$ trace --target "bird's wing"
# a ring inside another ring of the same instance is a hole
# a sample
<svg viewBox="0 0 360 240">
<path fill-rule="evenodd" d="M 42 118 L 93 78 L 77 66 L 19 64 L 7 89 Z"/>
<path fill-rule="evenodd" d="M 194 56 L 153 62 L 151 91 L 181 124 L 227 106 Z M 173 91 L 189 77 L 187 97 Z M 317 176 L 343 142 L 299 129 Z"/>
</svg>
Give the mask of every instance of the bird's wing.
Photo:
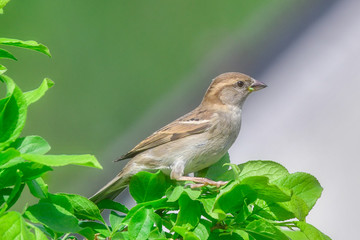
<svg viewBox="0 0 360 240">
<path fill-rule="evenodd" d="M 144 151 L 155 147 L 190 135 L 202 133 L 211 127 L 211 120 L 212 114 L 208 112 L 195 109 L 194 111 L 172 122 L 154 133 L 142 141 L 126 154 L 120 157 L 117 161 L 133 157 L 139 153 Z"/>
</svg>

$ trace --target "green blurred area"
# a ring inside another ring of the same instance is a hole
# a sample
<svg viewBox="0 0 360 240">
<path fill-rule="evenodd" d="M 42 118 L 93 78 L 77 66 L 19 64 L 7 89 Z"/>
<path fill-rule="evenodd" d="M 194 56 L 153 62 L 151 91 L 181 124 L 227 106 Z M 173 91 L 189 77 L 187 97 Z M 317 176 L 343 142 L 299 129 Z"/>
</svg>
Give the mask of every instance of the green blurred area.
<svg viewBox="0 0 360 240">
<path fill-rule="evenodd" d="M 257 74 L 256 63 L 260 66 L 267 57 L 267 53 L 277 40 L 276 34 L 290 29 L 313 2 L 309 1 L 265 1 L 261 0 L 195 1 L 121 1 L 19 0 L 12 0 L 4 10 L 4 15 L 0 15 L 0 36 L 25 40 L 35 40 L 48 46 L 53 57 L 50 59 L 38 53 L 12 48 L 6 48 L 14 53 L 19 61 L 4 60 L 0 62 L 9 68 L 7 74 L 13 78 L 23 90 L 29 90 L 36 87 L 45 76 L 55 81 L 55 87 L 50 90 L 43 99 L 30 108 L 27 123 L 23 135 L 35 134 L 44 137 L 52 147 L 51 154 L 68 153 L 86 153 L 95 154 L 104 167 L 104 171 L 75 167 L 60 168 L 49 175 L 50 191 L 55 192 L 59 191 L 74 192 L 87 195 L 101 185 L 122 167 L 115 169 L 112 161 L 117 154 L 124 153 L 144 137 L 165 123 L 186 112 L 198 104 L 211 78 L 224 71 L 243 71 L 249 74 Z M 123 134 L 140 122 L 146 131 L 134 131 L 130 138 L 119 140 Z M 160 104 L 162 111 L 152 111 L 157 115 L 147 118 L 149 110 Z M 125 144 L 114 147 L 110 147 L 118 141 Z"/>
</svg>

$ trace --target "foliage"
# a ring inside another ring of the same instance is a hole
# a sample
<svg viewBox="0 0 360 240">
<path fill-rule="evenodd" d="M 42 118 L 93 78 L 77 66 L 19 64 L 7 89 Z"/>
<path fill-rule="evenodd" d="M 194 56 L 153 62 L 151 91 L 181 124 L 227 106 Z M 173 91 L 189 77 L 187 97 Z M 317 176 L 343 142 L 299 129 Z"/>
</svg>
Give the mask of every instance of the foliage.
<svg viewBox="0 0 360 240">
<path fill-rule="evenodd" d="M 306 221 L 306 217 L 322 193 L 322 188 L 317 180 L 308 173 L 290 173 L 280 164 L 270 161 L 250 161 L 241 165 L 229 164 L 228 154 L 220 162 L 210 168 L 202 175 L 215 180 L 229 181 L 226 185 L 220 188 L 208 186 L 192 189 L 186 184 L 172 181 L 160 171 L 156 173 L 140 172 L 133 177 L 130 183 L 129 189 L 137 205 L 128 211 L 120 210 L 123 214 L 112 211 L 110 215 L 110 226 L 102 225 L 99 232 L 98 239 L 103 239 L 107 237 L 113 239 L 178 239 L 199 240 L 206 239 L 273 240 L 289 239 L 298 240 L 315 240 L 322 239 L 326 240 L 331 239 Z"/>
<path fill-rule="evenodd" d="M 7 70 L 5 66 L 0 64 L 0 81 L 6 85 L 5 97 L 0 99 L 0 239 L 46 239 L 50 237 L 55 239 L 67 232 L 80 232 L 86 235 L 88 228 L 79 226 L 79 218 L 85 218 L 101 220 L 100 212 L 94 204 L 82 196 L 70 194 L 52 194 L 48 192 L 48 187 L 42 178 L 45 173 L 52 171 L 52 167 L 62 166 L 71 164 L 98 168 L 102 168 L 94 156 L 90 155 L 51 155 L 45 154 L 50 150 L 50 146 L 41 136 L 31 136 L 19 137 L 25 124 L 28 107 L 33 103 L 39 100 L 54 83 L 46 78 L 37 89 L 31 91 L 23 92 L 10 77 L 4 74 Z M 47 47 L 34 41 L 25 41 L 7 38 L 0 38 L 0 45 L 12 46 L 34 50 L 51 56 Z M 10 211 L 11 207 L 19 200 L 26 184 L 32 195 L 39 199 L 38 203 L 29 207 L 25 206 L 23 212 Z M 18 60 L 12 53 L 0 47 L 0 59 L 7 59 Z M 0 11 L 6 5 L 7 1 L 0 1 Z"/>
</svg>

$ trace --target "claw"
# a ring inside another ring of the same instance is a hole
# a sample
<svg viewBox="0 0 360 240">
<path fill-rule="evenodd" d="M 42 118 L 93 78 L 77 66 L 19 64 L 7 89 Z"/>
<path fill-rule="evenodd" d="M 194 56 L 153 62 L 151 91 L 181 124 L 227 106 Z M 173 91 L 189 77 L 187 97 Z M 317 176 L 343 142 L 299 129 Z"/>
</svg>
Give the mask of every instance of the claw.
<svg viewBox="0 0 360 240">
<path fill-rule="evenodd" d="M 198 188 L 209 185 L 211 186 L 215 186 L 218 188 L 227 184 L 229 182 L 225 181 L 214 181 L 206 178 L 196 177 L 181 176 L 176 180 L 185 181 L 192 181 L 198 184 L 191 184 L 190 187 L 193 188 Z"/>
</svg>

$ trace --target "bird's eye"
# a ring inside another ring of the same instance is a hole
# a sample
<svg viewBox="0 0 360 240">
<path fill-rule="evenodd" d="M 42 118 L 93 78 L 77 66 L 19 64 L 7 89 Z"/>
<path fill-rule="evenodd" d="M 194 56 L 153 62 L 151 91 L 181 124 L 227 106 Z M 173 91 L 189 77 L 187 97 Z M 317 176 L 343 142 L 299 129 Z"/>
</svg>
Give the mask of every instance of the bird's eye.
<svg viewBox="0 0 360 240">
<path fill-rule="evenodd" d="M 244 86 L 244 82 L 242 81 L 238 81 L 237 84 L 239 87 L 243 87 Z"/>
</svg>

